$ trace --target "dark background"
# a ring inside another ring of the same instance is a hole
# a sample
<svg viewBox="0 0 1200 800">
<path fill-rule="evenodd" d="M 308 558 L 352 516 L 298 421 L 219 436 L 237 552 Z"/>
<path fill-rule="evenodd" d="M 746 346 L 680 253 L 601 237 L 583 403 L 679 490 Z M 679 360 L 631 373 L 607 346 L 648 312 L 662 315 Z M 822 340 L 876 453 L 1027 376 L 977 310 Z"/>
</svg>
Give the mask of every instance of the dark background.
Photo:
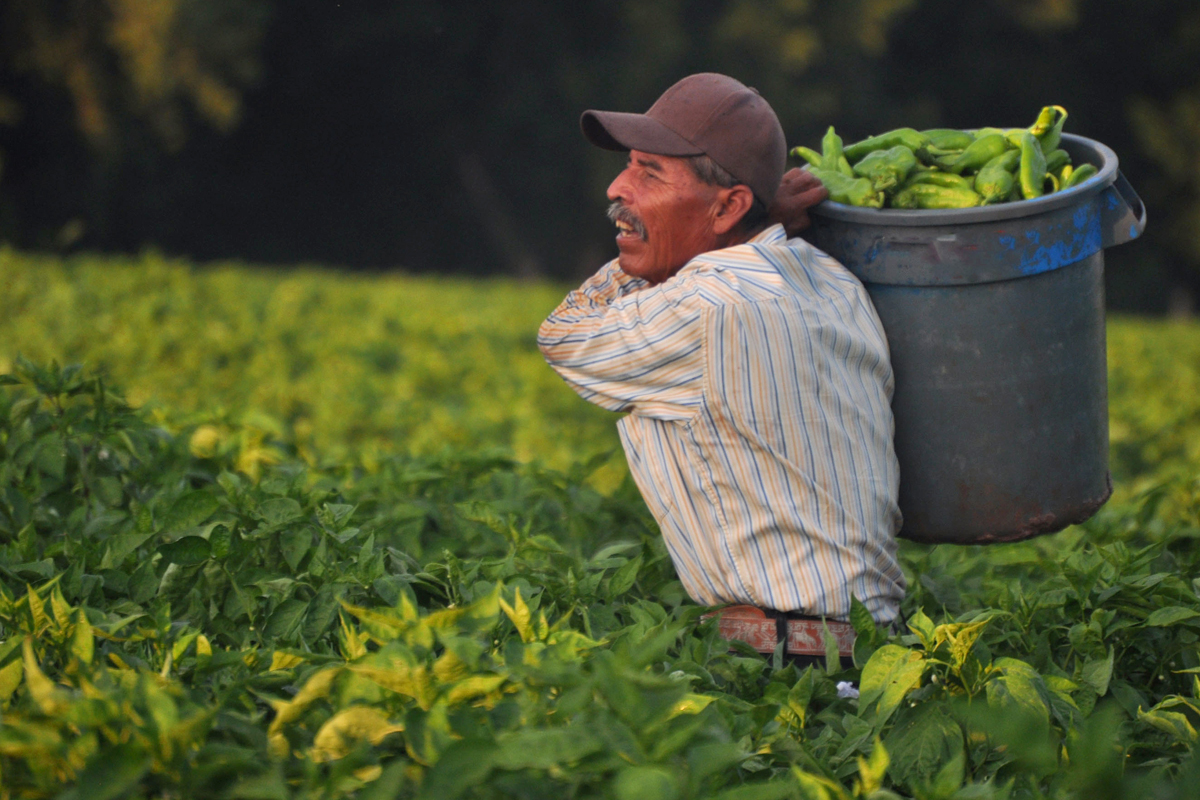
<svg viewBox="0 0 1200 800">
<path fill-rule="evenodd" d="M 199 260 L 232 259 L 287 265 L 307 262 L 356 269 L 579 279 L 614 252 L 602 194 L 623 158 L 588 147 L 577 129 L 584 108 L 644 111 L 668 85 L 692 71 L 722 71 L 758 88 L 778 111 L 790 143 L 815 145 L 830 123 L 849 141 L 893 127 L 1027 126 L 1046 103 L 1068 108 L 1067 131 L 1098 139 L 1117 151 L 1123 171 L 1148 204 L 1149 226 L 1143 239 L 1107 252 L 1110 309 L 1189 314 L 1200 292 L 1200 5 L 1192 0 L 1149 0 L 1133 5 L 1115 0 L 770 0 L 380 1 L 348 0 L 0 0 L 0 239 L 29 250 L 135 252 L 148 246 Z"/>
</svg>

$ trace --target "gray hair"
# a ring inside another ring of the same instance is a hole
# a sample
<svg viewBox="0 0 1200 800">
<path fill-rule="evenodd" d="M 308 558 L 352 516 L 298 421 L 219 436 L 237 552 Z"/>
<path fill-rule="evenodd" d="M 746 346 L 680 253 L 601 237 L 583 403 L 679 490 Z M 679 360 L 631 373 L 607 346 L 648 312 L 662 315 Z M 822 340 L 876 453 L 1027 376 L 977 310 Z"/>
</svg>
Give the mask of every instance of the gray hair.
<svg viewBox="0 0 1200 800">
<path fill-rule="evenodd" d="M 723 188 L 730 188 L 739 184 L 745 185 L 743 181 L 738 180 L 706 154 L 701 154 L 685 158 L 698 180 L 707 185 L 714 185 Z M 753 203 L 740 222 L 744 229 L 750 232 L 755 232 L 765 226 L 768 219 L 768 210 L 764 202 L 755 195 Z"/>
</svg>

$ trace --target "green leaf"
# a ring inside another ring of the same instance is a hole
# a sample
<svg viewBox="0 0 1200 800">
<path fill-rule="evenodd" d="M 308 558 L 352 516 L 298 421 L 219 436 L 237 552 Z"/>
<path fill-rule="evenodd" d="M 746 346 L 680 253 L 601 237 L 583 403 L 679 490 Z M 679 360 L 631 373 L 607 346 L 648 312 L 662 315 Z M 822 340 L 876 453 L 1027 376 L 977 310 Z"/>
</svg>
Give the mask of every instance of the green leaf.
<svg viewBox="0 0 1200 800">
<path fill-rule="evenodd" d="M 858 757 L 857 762 L 859 774 L 858 783 L 859 787 L 858 794 L 869 796 L 881 788 L 890 764 L 890 756 L 886 748 L 876 735 L 869 758 Z"/>
<path fill-rule="evenodd" d="M 276 766 L 269 771 L 256 776 L 241 779 L 229 791 L 228 797 L 237 800 L 290 800 L 291 796 L 280 767 Z"/>
<path fill-rule="evenodd" d="M 186 566 L 176 563 L 169 563 L 159 582 L 157 593 L 159 599 L 171 603 L 178 601 L 194 588 L 195 584 L 194 577 L 199 568 L 195 566 Z M 167 606 L 160 605 L 159 609 Z"/>
<path fill-rule="evenodd" d="M 641 544 L 637 542 L 616 542 L 603 547 L 590 559 L 593 562 L 605 561 L 614 556 L 629 550 L 641 547 Z"/>
<path fill-rule="evenodd" d="M 493 768 L 498 747 L 494 742 L 482 740 L 461 740 L 453 743 L 443 752 L 437 762 L 429 771 L 422 783 L 420 797 L 430 800 L 454 800 L 473 787 L 484 785 Z"/>
<path fill-rule="evenodd" d="M 111 508 L 120 506 L 124 500 L 124 490 L 120 481 L 116 478 L 109 476 L 103 476 L 95 480 L 93 485 L 97 497 L 107 506 Z"/>
<path fill-rule="evenodd" d="M 877 627 L 874 619 L 867 607 L 852 594 L 851 600 L 850 623 L 855 630 L 859 638 L 867 638 L 873 640 L 877 632 Z"/>
<path fill-rule="evenodd" d="M 135 603 L 144 604 L 157 594 L 160 586 L 159 578 L 157 574 L 155 561 L 151 559 L 145 559 L 134 570 L 129 579 L 126 591 L 129 598 Z M 164 559 L 164 564 L 169 560 Z"/>
<path fill-rule="evenodd" d="M 116 569 L 120 567 L 128 556 L 155 534 L 149 532 L 139 533 L 117 534 L 109 538 L 105 554 L 99 566 L 100 569 Z"/>
<path fill-rule="evenodd" d="M 163 545 L 157 550 L 162 556 L 164 563 L 174 563 L 184 566 L 189 566 L 202 563 L 211 556 L 211 546 L 208 540 L 199 536 L 186 536 L 174 541 Z"/>
<path fill-rule="evenodd" d="M 962 788 L 965 772 L 965 751 L 959 750 L 946 762 L 932 779 L 932 794 L 939 797 L 951 797 L 958 789 Z"/>
<path fill-rule="evenodd" d="M 925 649 L 930 650 L 934 649 L 934 643 L 936 639 L 936 629 L 931 619 L 923 611 L 919 609 L 908 621 L 908 626 L 920 639 Z"/>
<path fill-rule="evenodd" d="M 7 702 L 20 684 L 23 676 L 23 662 L 18 659 L 14 659 L 8 664 L 0 669 L 0 704 Z"/>
<path fill-rule="evenodd" d="M 676 800 L 680 792 L 680 785 L 675 775 L 665 768 L 656 766 L 627 766 L 620 771 L 613 783 L 613 794 L 616 800 Z"/>
<path fill-rule="evenodd" d="M 747 757 L 747 753 L 735 744 L 728 742 L 720 742 L 711 744 L 702 744 L 689 748 L 687 756 L 689 779 L 693 785 L 697 785 L 708 776 L 733 768 Z"/>
<path fill-rule="evenodd" d="M 91 664 L 94 653 L 94 633 L 84 611 L 81 607 L 74 612 L 73 627 L 71 634 L 70 647 L 70 652 L 84 664 Z"/>
<path fill-rule="evenodd" d="M 151 757 L 134 744 L 126 743 L 103 749 L 91 758 L 79 777 L 76 786 L 59 794 L 57 800 L 109 800 L 123 795 L 137 784 L 150 766 Z"/>
<path fill-rule="evenodd" d="M 318 520 L 327 527 L 334 530 L 340 529 L 345 521 L 352 515 L 356 508 L 354 505 L 346 504 L 325 503 L 318 512 Z"/>
<path fill-rule="evenodd" d="M 337 587 L 332 584 L 324 584 L 310 602 L 301 632 L 301 638 L 310 645 L 320 636 L 328 631 L 335 621 L 340 606 Z"/>
<path fill-rule="evenodd" d="M 1107 692 L 1113 671 L 1114 657 L 1114 649 L 1110 645 L 1106 659 L 1090 660 L 1084 663 L 1081 674 L 1082 681 L 1094 689 L 1098 697 L 1104 696 Z"/>
<path fill-rule="evenodd" d="M 273 526 L 283 525 L 298 519 L 303 516 L 303 510 L 301 506 L 296 500 L 286 497 L 277 497 L 262 502 L 258 508 L 258 514 L 268 525 Z"/>
<path fill-rule="evenodd" d="M 1200 610 L 1179 606 L 1170 606 L 1153 611 L 1146 619 L 1146 625 L 1154 627 L 1167 627 L 1189 619 L 1200 617 Z"/>
<path fill-rule="evenodd" d="M 926 662 L 921 654 L 899 645 L 889 644 L 878 649 L 864 666 L 860 680 L 859 708 L 866 709 L 876 702 L 876 730 L 878 731 L 899 705 L 906 694 L 918 685 L 926 667 Z"/>
<path fill-rule="evenodd" d="M 582 724 L 546 729 L 524 729 L 498 737 L 499 747 L 494 762 L 498 768 L 510 770 L 529 769 L 547 769 L 559 765 L 570 765 L 604 748 L 604 742 Z"/>
<path fill-rule="evenodd" d="M 57 479 L 61 480 L 65 477 L 67 452 L 63 438 L 57 434 L 50 434 L 40 441 L 35 461 L 42 472 Z"/>
<path fill-rule="evenodd" d="M 797 797 L 795 784 L 785 778 L 768 782 L 748 784 L 721 791 L 709 796 L 708 800 L 783 800 Z"/>
<path fill-rule="evenodd" d="M 890 757 L 890 772 L 892 779 L 902 784 L 911 786 L 915 783 L 929 781 L 950 762 L 963 754 L 964 739 L 961 728 L 944 706 L 938 703 L 924 703 L 903 716 L 884 741 L 884 745 Z"/>
<path fill-rule="evenodd" d="M 40 579 L 44 580 L 49 579 L 55 575 L 57 571 L 57 567 L 52 559 L 42 559 L 42 560 L 16 564 L 9 566 L 9 570 L 13 573 L 25 579 Z"/>
<path fill-rule="evenodd" d="M 397 758 L 385 767 L 379 778 L 372 782 L 357 795 L 357 800 L 394 800 L 401 795 L 402 790 L 408 782 L 408 772 L 411 765 L 406 758 Z"/>
<path fill-rule="evenodd" d="M 294 639 L 298 635 L 303 618 L 309 607 L 309 601 L 293 599 L 283 601 L 271 615 L 263 630 L 263 637 L 268 640 L 273 639 L 289 640 Z"/>
<path fill-rule="evenodd" d="M 1027 714 L 1043 723 L 1048 723 L 1050 710 L 1040 688 L 1041 680 L 1040 675 L 1030 665 L 1016 659 L 1002 658 L 993 663 L 1002 673 L 988 683 L 986 692 L 989 706 L 999 710 L 1011 710 Z"/>
<path fill-rule="evenodd" d="M 840 653 L 838 643 L 830 631 L 827 625 L 822 621 L 822 631 L 825 654 L 825 670 L 827 675 L 834 675 L 841 671 Z"/>
<path fill-rule="evenodd" d="M 1139 710 L 1137 716 L 1138 720 L 1146 723 L 1186 744 L 1194 744 L 1197 740 L 1197 732 L 1186 715 L 1182 713 L 1161 710 L 1157 707 L 1147 712 Z"/>
<path fill-rule="evenodd" d="M 297 571 L 300 563 L 311 547 L 313 535 L 310 529 L 303 527 L 298 529 L 287 530 L 280 534 L 280 548 L 287 564 L 293 572 Z"/>
<path fill-rule="evenodd" d="M 640 554 L 616 570 L 609 582 L 608 593 L 609 598 L 615 598 L 627 592 L 634 584 L 643 563 L 643 556 Z"/>
<path fill-rule="evenodd" d="M 212 528 L 208 538 L 211 548 L 211 557 L 219 560 L 224 559 L 232 552 L 233 544 L 233 532 L 225 525 L 217 525 Z"/>
<path fill-rule="evenodd" d="M 188 529 L 200 525 L 220 508 L 220 501 L 209 491 L 198 490 L 189 492 L 177 498 L 168 510 L 158 518 L 159 529 L 168 531 Z"/>
<path fill-rule="evenodd" d="M 801 726 L 805 725 L 807 710 L 813 696 L 815 677 L 814 671 L 811 667 L 806 669 L 789 692 L 787 698 L 788 708 L 799 718 Z"/>
</svg>

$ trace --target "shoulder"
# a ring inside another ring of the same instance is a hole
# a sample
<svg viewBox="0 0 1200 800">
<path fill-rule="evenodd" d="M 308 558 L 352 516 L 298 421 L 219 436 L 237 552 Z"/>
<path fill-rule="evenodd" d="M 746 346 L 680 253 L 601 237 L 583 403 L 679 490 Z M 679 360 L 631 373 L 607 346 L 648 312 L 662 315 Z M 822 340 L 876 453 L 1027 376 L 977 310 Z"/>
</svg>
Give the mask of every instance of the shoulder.
<svg viewBox="0 0 1200 800">
<path fill-rule="evenodd" d="M 745 243 L 701 254 L 686 264 L 671 281 L 682 287 L 692 287 L 698 296 L 716 305 L 762 301 L 795 292 L 787 275 L 799 265 L 826 256 L 801 239 L 787 239 L 782 226 L 777 224 L 769 227 Z"/>
</svg>

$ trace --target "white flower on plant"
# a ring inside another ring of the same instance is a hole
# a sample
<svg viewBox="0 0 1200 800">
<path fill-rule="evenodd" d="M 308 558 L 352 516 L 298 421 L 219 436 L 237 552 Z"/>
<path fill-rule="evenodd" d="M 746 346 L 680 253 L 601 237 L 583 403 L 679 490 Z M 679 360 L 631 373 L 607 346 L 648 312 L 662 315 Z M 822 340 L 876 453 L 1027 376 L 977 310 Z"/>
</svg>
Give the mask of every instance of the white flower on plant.
<svg viewBox="0 0 1200 800">
<path fill-rule="evenodd" d="M 859 696 L 859 691 L 852 682 L 846 681 L 837 682 L 837 694 L 839 698 L 848 698 L 857 699 Z"/>
</svg>

